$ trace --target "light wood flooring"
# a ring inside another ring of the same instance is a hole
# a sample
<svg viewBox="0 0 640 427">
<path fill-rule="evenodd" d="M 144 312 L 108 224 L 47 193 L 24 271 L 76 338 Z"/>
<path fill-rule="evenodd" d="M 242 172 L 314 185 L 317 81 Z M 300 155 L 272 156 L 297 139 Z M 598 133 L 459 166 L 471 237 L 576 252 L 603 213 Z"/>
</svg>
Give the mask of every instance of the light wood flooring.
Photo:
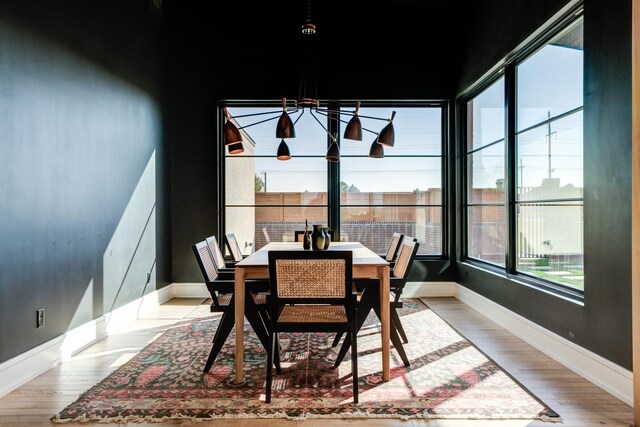
<svg viewBox="0 0 640 427">
<path fill-rule="evenodd" d="M 632 426 L 633 411 L 630 407 L 548 357 L 454 298 L 430 298 L 424 300 L 438 314 L 474 343 L 531 391 L 561 415 L 566 426 Z M 82 393 L 132 357 L 142 348 L 161 334 L 169 326 L 188 315 L 203 299 L 174 299 L 108 337 L 0 399 L 0 426 L 25 426 L 54 425 L 48 419 L 74 400 Z M 550 426 L 557 425 L 535 421 L 512 421 L 408 420 L 310 420 L 304 421 L 239 419 L 200 423 L 198 425 L 266 427 L 280 425 L 287 427 L 344 426 L 413 426 L 418 425 L 441 426 Z M 197 424 L 187 421 L 148 424 L 155 426 Z M 138 426 L 147 424 L 132 424 Z"/>
</svg>

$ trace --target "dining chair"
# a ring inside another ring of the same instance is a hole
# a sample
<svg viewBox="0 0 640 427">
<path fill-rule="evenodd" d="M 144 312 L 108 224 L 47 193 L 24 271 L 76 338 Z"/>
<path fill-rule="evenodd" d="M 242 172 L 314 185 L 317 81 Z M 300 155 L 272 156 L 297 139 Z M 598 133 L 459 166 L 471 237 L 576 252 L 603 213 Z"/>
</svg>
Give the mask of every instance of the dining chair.
<svg viewBox="0 0 640 427">
<path fill-rule="evenodd" d="M 402 343 L 408 341 L 397 310 L 404 307 L 401 297 L 410 270 L 420 245 L 415 238 L 404 236 L 399 248 L 395 268 L 391 271 L 390 284 L 390 290 L 394 295 L 390 302 L 390 318 L 391 322 L 390 335 L 392 343 L 402 360 L 405 366 L 411 366 Z M 379 278 L 371 279 L 358 279 L 364 291 L 358 294 L 358 330 L 360 330 L 372 309 L 381 319 L 380 306 Z M 350 340 L 345 339 L 335 361 L 335 367 L 339 366 L 346 354 L 350 346 Z M 332 345 L 335 347 L 341 338 L 337 336 Z"/>
<path fill-rule="evenodd" d="M 225 235 L 225 241 L 227 248 L 233 259 L 234 263 L 241 261 L 243 257 L 241 250 L 236 237 L 234 233 L 229 233 Z"/>
<path fill-rule="evenodd" d="M 394 262 L 400 246 L 401 241 L 403 240 L 404 236 L 403 234 L 394 232 L 385 256 L 385 260 L 389 262 Z"/>
<path fill-rule="evenodd" d="M 210 306 L 210 311 L 222 313 L 213 341 L 212 347 L 205 365 L 203 372 L 207 373 L 210 369 L 234 326 L 235 318 L 235 309 L 234 280 L 227 280 L 221 279 L 206 241 L 202 241 L 192 246 L 193 251 L 202 274 L 213 301 Z M 264 348 L 268 349 L 268 334 L 266 329 L 269 319 L 269 315 L 266 303 L 266 294 L 253 292 L 254 283 L 246 280 L 245 285 L 247 290 L 245 294 L 245 315 Z M 278 356 L 274 361 L 277 371 L 280 371 L 280 361 Z"/>
<path fill-rule="evenodd" d="M 269 251 L 269 263 L 270 291 L 267 298 L 270 310 L 269 327 L 269 343 L 266 379 L 266 403 L 270 403 L 272 392 L 272 360 L 276 360 L 277 334 L 284 332 L 344 332 L 349 336 L 352 348 L 351 359 L 354 404 L 358 402 L 357 339 L 357 320 L 356 295 L 352 288 L 353 255 L 351 251 L 324 251 L 320 252 L 286 251 Z"/>
<path fill-rule="evenodd" d="M 235 280 L 235 267 L 227 267 L 224 257 L 215 236 L 209 236 L 205 240 L 218 270 L 220 279 Z M 269 279 L 255 279 L 251 281 L 254 285 L 254 291 L 261 292 L 268 292 L 269 288 Z"/>
<path fill-rule="evenodd" d="M 389 262 L 391 268 L 392 268 L 396 258 L 400 244 L 404 238 L 403 234 L 394 232 L 391 239 L 387 250 L 384 257 L 380 256 Z M 354 279 L 354 284 L 360 294 L 365 290 L 364 288 L 368 282 L 367 283 L 368 279 Z M 337 333 L 333 341 L 332 347 L 336 347 L 339 343 L 342 337 L 342 333 Z M 407 337 L 403 330 L 401 334 L 403 337 Z"/>
<path fill-rule="evenodd" d="M 302 242 L 303 234 L 304 236 L 304 231 L 302 230 L 297 230 L 295 231 L 294 232 L 294 241 L 298 242 Z M 335 241 L 334 236 L 334 231 L 332 230 L 328 230 L 331 240 L 333 243 Z M 309 231 L 309 234 L 311 234 L 311 231 Z"/>
</svg>

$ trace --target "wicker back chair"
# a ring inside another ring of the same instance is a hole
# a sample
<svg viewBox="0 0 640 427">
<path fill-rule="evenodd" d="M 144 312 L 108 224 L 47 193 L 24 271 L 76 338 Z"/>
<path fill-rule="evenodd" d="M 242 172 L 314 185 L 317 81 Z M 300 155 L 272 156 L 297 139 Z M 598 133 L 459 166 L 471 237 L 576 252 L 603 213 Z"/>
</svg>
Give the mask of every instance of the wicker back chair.
<svg viewBox="0 0 640 427">
<path fill-rule="evenodd" d="M 270 348 L 268 352 L 266 390 L 266 402 L 271 403 L 272 369 L 271 362 L 277 353 L 277 334 L 281 332 L 344 332 L 349 336 L 353 350 L 351 354 L 353 381 L 353 390 L 354 402 L 358 403 L 357 342 L 357 323 L 356 296 L 352 288 L 352 280 L 353 256 L 351 251 L 269 251 L 269 274 L 271 286 L 269 297 L 270 314 L 269 331 Z"/>
<path fill-rule="evenodd" d="M 223 270 L 228 269 L 226 265 L 224 257 L 220 248 L 217 240 L 215 236 L 211 236 L 205 239 L 205 240 L 218 270 Z"/>
<path fill-rule="evenodd" d="M 235 300 L 234 289 L 234 280 L 227 280 L 221 279 L 206 241 L 202 241 L 192 246 L 195 257 L 203 275 L 204 280 L 213 300 L 210 308 L 211 312 L 218 312 L 223 313 L 213 340 L 213 345 L 203 371 L 208 373 L 234 325 Z M 247 291 L 244 297 L 245 301 L 245 315 L 264 347 L 268 348 L 268 336 L 266 328 L 268 321 L 268 312 L 265 294 L 252 293 L 255 284 L 251 281 L 246 281 Z M 278 370 L 280 369 L 279 358 L 274 360 Z"/>
<path fill-rule="evenodd" d="M 400 233 L 393 233 L 391 241 L 384 258 L 389 262 L 393 262 L 398 252 L 399 246 L 400 248 L 400 243 L 403 239 L 404 235 Z"/>
<path fill-rule="evenodd" d="M 243 259 L 242 253 L 236 237 L 234 233 L 229 233 L 225 235 L 225 240 L 227 248 L 233 259 L 233 261 L 237 263 Z"/>
<path fill-rule="evenodd" d="M 419 248 L 419 244 L 415 238 L 404 236 L 398 250 L 395 266 L 391 272 L 390 283 L 390 289 L 394 296 L 390 303 L 390 318 L 391 322 L 390 335 L 392 343 L 406 367 L 411 365 L 402 344 L 409 342 L 396 309 L 404 307 L 400 298 L 413 262 Z M 358 302 L 358 330 L 361 328 L 370 312 L 374 310 L 380 319 L 380 303 L 379 280 L 375 279 L 363 279 L 357 281 L 359 287 L 364 290 Z M 345 339 L 336 359 L 335 366 L 339 366 L 350 346 L 349 341 Z M 336 336 L 333 343 L 334 347 L 338 345 L 341 336 Z"/>
</svg>

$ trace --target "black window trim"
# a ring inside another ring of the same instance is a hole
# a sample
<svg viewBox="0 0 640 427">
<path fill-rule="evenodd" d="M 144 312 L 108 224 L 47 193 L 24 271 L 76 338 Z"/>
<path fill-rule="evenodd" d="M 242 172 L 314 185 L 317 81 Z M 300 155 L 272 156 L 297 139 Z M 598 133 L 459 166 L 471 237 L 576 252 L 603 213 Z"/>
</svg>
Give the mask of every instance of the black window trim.
<svg viewBox="0 0 640 427">
<path fill-rule="evenodd" d="M 521 130 L 516 130 L 516 67 L 532 56 L 545 46 L 556 36 L 579 20 L 583 18 L 583 2 L 579 1 L 567 10 L 555 21 L 533 38 L 528 44 L 504 59 L 501 65 L 465 90 L 456 98 L 457 129 L 458 137 L 457 141 L 460 152 L 458 167 L 462 190 L 461 199 L 461 213 L 459 222 L 461 234 L 460 262 L 504 277 L 515 283 L 522 284 L 569 300 L 584 303 L 584 290 L 579 289 L 530 274 L 516 269 L 516 209 L 519 204 L 536 203 L 536 201 L 517 200 L 515 185 L 511 185 L 515 177 L 517 152 L 516 147 L 516 136 L 527 131 L 583 111 L 584 105 L 559 114 Z M 485 204 L 468 202 L 469 177 L 467 160 L 469 155 L 486 147 L 486 145 L 476 149 L 468 150 L 467 132 L 467 103 L 483 92 L 504 76 L 505 95 L 505 137 L 491 143 L 491 146 L 505 139 L 505 179 L 506 199 L 504 204 L 496 203 Z M 468 207 L 473 206 L 506 206 L 507 224 L 505 251 L 505 266 L 469 256 L 468 252 L 469 234 Z M 584 207 L 584 198 L 574 199 L 561 199 L 562 203 L 581 202 Z M 546 200 L 551 203 L 556 200 Z"/>
<path fill-rule="evenodd" d="M 450 100 L 442 99 L 420 100 L 361 100 L 361 108 L 441 108 L 441 155 L 430 154 L 402 155 L 385 154 L 385 158 L 440 158 L 442 195 L 441 204 L 413 205 L 407 205 L 413 207 L 441 207 L 441 253 L 416 255 L 416 259 L 425 261 L 448 260 L 452 257 L 450 241 L 452 233 L 449 226 L 452 206 L 449 200 L 450 186 L 449 174 L 450 124 L 450 113 L 452 106 Z M 218 126 L 217 143 L 217 185 L 218 189 L 217 208 L 217 224 L 218 235 L 222 236 L 225 232 L 225 211 L 227 207 L 263 207 L 266 205 L 226 205 L 225 182 L 225 162 L 226 154 L 222 136 L 224 120 L 223 107 L 272 107 L 277 108 L 281 106 L 281 100 L 223 99 L 218 101 L 216 118 Z M 340 178 L 339 174 L 340 170 L 339 166 L 329 162 L 327 169 L 327 205 L 317 205 L 317 207 L 327 209 L 328 226 L 337 232 L 335 237 L 339 238 L 340 218 L 340 211 L 342 207 L 351 207 L 356 205 L 341 205 L 339 187 Z M 333 109 L 337 109 L 354 105 L 357 100 L 346 99 L 338 101 L 319 100 Z M 343 140 L 340 131 L 340 123 L 327 118 L 329 131 L 338 133 L 338 144 Z M 239 158 L 245 157 L 250 158 L 255 157 L 270 158 L 275 156 L 263 155 L 238 155 Z M 345 155 L 341 157 L 359 158 L 368 158 L 368 155 Z M 295 157 L 321 158 L 324 156 L 320 155 L 303 155 Z M 309 207 L 309 205 L 293 205 L 289 206 L 277 205 L 277 207 Z M 371 205 L 382 207 L 402 207 L 406 205 Z M 222 249 L 224 244 L 223 239 L 219 239 Z M 327 148 L 330 142 L 327 136 Z M 332 190 L 334 186 L 338 191 Z"/>
</svg>

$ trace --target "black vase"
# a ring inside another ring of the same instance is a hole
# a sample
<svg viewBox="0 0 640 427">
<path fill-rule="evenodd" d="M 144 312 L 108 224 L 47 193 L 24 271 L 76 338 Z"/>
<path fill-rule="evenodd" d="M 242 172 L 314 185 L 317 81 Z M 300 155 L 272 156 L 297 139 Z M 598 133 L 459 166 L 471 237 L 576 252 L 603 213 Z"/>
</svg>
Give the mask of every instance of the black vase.
<svg viewBox="0 0 640 427">
<path fill-rule="evenodd" d="M 327 227 L 323 227 L 323 232 L 325 236 L 325 240 L 324 244 L 323 249 L 326 250 L 329 248 L 331 240 L 331 237 L 329 233 L 329 228 Z"/>
<path fill-rule="evenodd" d="M 311 246 L 313 250 L 324 250 L 325 240 L 323 229 L 323 225 L 313 225 L 313 231 L 311 237 Z"/>
<path fill-rule="evenodd" d="M 311 240 L 310 233 L 305 229 L 303 236 L 303 248 L 304 250 L 308 250 L 311 249 Z"/>
</svg>

